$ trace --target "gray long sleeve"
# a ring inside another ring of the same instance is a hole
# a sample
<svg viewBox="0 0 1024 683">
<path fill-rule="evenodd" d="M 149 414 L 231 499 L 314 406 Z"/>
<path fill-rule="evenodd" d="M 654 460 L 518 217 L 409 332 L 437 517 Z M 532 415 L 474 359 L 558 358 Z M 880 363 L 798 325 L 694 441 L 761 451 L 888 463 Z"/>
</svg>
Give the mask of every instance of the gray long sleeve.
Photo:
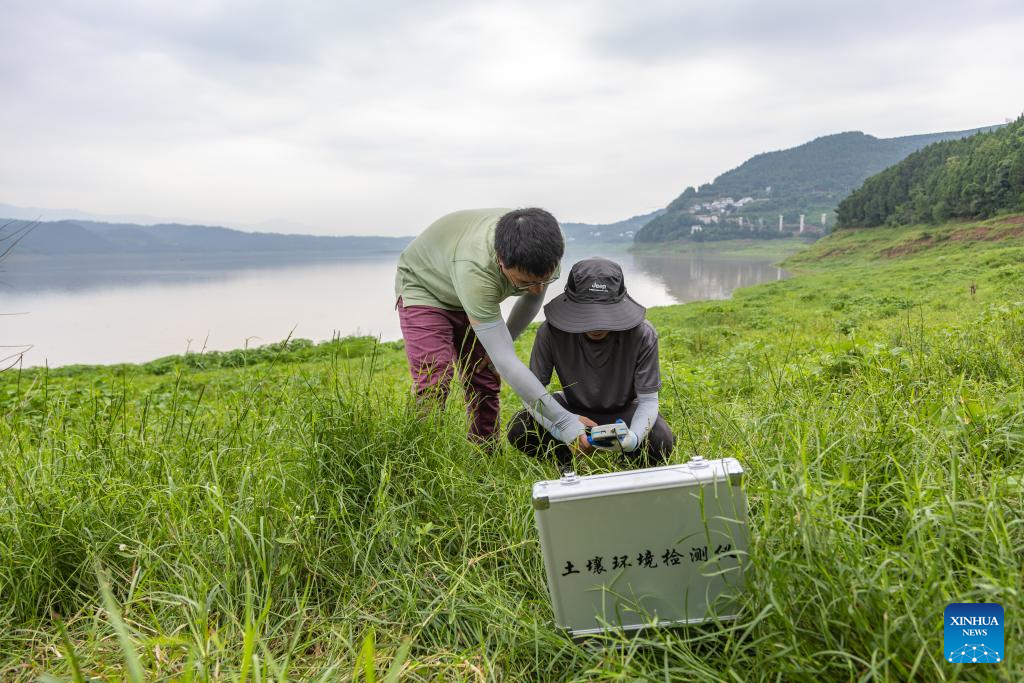
<svg viewBox="0 0 1024 683">
<path fill-rule="evenodd" d="M 565 409 L 550 395 L 545 387 L 516 356 L 511 336 L 507 327 L 502 320 L 474 325 L 473 330 L 490 358 L 497 371 L 524 403 L 531 414 L 543 424 L 554 437 L 567 444 L 571 443 L 585 430 L 578 416 Z"/>
<path fill-rule="evenodd" d="M 546 285 L 540 294 L 528 293 L 518 297 L 509 315 L 506 325 L 513 340 L 517 339 L 537 315 L 543 305 L 544 295 L 547 289 Z"/>
<path fill-rule="evenodd" d="M 659 411 L 659 395 L 656 393 L 649 393 L 637 394 L 637 406 L 630 424 L 628 428 L 637 435 L 638 442 L 642 442 L 653 426 L 658 417 Z"/>
</svg>

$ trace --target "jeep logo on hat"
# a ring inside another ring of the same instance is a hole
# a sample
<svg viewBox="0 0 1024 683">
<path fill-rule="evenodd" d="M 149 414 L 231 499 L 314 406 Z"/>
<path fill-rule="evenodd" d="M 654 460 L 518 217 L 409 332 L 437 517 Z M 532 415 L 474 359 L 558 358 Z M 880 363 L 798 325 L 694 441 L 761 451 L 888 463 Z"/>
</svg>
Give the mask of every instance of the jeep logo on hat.
<svg viewBox="0 0 1024 683">
<path fill-rule="evenodd" d="M 576 262 L 570 271 L 565 288 L 565 294 L 573 301 L 580 303 L 613 303 L 621 300 L 626 293 L 622 271 L 617 263 L 603 258 L 591 258 Z"/>
</svg>

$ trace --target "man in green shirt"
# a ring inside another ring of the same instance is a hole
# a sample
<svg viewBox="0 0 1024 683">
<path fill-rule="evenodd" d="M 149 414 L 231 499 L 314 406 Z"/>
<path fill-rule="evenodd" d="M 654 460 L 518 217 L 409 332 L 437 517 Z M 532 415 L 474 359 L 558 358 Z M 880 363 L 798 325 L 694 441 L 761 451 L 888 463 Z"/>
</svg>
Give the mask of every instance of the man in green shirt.
<svg viewBox="0 0 1024 683">
<path fill-rule="evenodd" d="M 555 217 L 541 209 L 485 209 L 458 211 L 436 220 L 404 250 L 399 259 L 395 286 L 400 322 L 415 390 L 419 398 L 445 400 L 457 363 L 464 383 L 472 440 L 492 443 L 498 426 L 500 378 L 504 378 L 530 411 L 551 425 L 551 434 L 564 443 L 590 450 L 584 431 L 592 422 L 572 413 L 557 402 L 515 354 L 513 342 L 539 312 L 547 285 L 558 277 L 558 265 L 565 249 L 562 234 Z M 500 302 L 511 296 L 519 297 L 506 323 L 501 317 Z"/>
</svg>

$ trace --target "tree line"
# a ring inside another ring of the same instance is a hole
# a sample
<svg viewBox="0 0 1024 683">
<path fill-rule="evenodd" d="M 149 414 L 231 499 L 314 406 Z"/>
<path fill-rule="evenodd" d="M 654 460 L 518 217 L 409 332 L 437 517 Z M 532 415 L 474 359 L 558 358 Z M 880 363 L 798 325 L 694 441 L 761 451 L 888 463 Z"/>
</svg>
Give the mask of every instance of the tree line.
<svg viewBox="0 0 1024 683">
<path fill-rule="evenodd" d="M 959 219 L 987 218 L 1002 212 L 1024 211 L 1024 115 L 1006 126 L 992 132 L 979 133 L 966 138 L 935 143 L 915 152 L 899 163 L 867 179 L 861 187 L 838 204 L 837 211 L 837 228 L 869 227 L 942 222 Z"/>
</svg>

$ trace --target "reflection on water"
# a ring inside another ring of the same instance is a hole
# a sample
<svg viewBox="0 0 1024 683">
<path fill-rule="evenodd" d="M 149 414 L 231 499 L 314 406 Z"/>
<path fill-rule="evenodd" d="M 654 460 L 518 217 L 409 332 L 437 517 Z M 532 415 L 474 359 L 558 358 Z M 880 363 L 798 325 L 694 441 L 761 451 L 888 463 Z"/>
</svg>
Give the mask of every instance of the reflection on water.
<svg viewBox="0 0 1024 683">
<path fill-rule="evenodd" d="M 11 259 L 0 266 L 0 296 L 29 291 L 57 290 L 69 293 L 81 293 L 87 290 L 139 285 L 208 282 L 243 276 L 255 270 L 293 269 L 310 266 L 348 264 L 367 262 L 392 262 L 398 255 L 368 256 L 348 259 L 335 254 L 321 254 L 314 252 L 275 253 L 255 252 L 251 253 L 235 253 L 155 255 L 84 255 L 68 257 L 36 256 L 21 256 Z"/>
<path fill-rule="evenodd" d="M 679 257 L 651 255 L 634 255 L 633 260 L 634 267 L 659 281 L 669 295 L 677 302 L 727 298 L 736 289 L 774 280 L 780 280 L 787 276 L 782 269 L 766 261 L 715 260 L 696 257 Z"/>
<path fill-rule="evenodd" d="M 0 275 L 0 345 L 33 344 L 25 359 L 25 365 L 138 362 L 189 350 L 224 350 L 273 342 L 289 336 L 321 340 L 348 334 L 374 334 L 388 340 L 401 337 L 394 306 L 393 283 L 397 255 L 348 261 L 291 254 L 223 256 L 187 255 L 124 259 L 113 257 L 13 258 L 4 263 Z M 649 307 L 695 300 L 727 298 L 734 289 L 783 278 L 785 272 L 766 261 L 718 260 L 698 257 L 637 255 L 615 251 L 602 254 L 621 263 L 632 298 Z M 550 286 L 549 297 L 561 292 L 571 264 L 592 254 L 575 249 L 565 255 L 562 280 Z M 513 302 L 505 302 L 506 314 Z"/>
</svg>

